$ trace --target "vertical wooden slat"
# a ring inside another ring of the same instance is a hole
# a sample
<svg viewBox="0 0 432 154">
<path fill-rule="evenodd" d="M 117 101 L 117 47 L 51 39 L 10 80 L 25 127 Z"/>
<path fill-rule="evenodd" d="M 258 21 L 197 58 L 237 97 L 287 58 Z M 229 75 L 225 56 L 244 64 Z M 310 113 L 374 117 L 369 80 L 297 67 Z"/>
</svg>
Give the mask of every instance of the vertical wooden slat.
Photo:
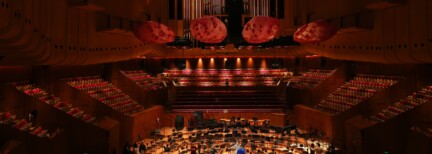
<svg viewBox="0 0 432 154">
<path fill-rule="evenodd" d="M 393 51 L 390 47 L 395 44 L 395 27 L 393 26 L 396 19 L 395 18 L 394 9 L 389 9 L 384 11 L 383 30 L 382 34 L 383 36 L 383 50 L 382 52 L 386 55 L 384 55 L 389 61 L 397 59 L 397 57 L 395 57 L 394 50 Z"/>
<path fill-rule="evenodd" d="M 425 43 L 427 43 L 428 37 L 428 33 L 424 31 L 429 29 L 428 24 L 427 14 L 428 12 L 426 3 L 431 0 L 410 0 L 409 2 L 408 0 L 409 6 L 409 17 L 410 39 L 410 47 L 411 55 L 412 55 L 414 59 L 418 60 L 420 62 L 424 62 L 431 61 L 432 59 L 429 54 L 426 53 L 428 52 L 424 52 L 428 49 L 425 47 Z"/>
<path fill-rule="evenodd" d="M 408 62 L 410 58 L 409 53 L 409 49 L 404 47 L 406 46 L 404 45 L 408 45 L 409 39 L 409 34 L 408 23 L 409 25 L 407 10 L 408 12 L 408 7 L 406 6 L 402 6 L 400 7 L 396 7 L 395 9 L 396 13 L 398 16 L 396 19 L 395 27 L 396 39 L 396 43 L 395 47 L 396 51 L 396 55 L 401 61 L 402 62 Z"/>
<path fill-rule="evenodd" d="M 427 8 L 428 6 L 427 11 L 428 9 L 427 17 L 428 17 L 427 21 L 427 25 L 428 27 L 432 27 L 432 3 L 431 1 L 427 1 Z M 429 28 L 427 29 L 428 33 L 427 43 L 424 43 L 427 45 L 428 49 L 427 49 L 429 54 L 432 55 L 432 30 Z"/>
</svg>

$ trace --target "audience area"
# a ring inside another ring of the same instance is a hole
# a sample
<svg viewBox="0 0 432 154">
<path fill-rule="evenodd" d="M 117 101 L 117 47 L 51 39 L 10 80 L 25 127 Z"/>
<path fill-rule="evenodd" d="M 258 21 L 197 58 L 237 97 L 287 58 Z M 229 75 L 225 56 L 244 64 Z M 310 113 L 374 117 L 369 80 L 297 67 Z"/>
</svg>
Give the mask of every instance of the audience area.
<svg viewBox="0 0 432 154">
<path fill-rule="evenodd" d="M 12 114 L 9 112 L 0 112 L 0 126 L 7 127 L 19 130 L 20 131 L 25 132 L 38 137 L 43 138 L 53 138 L 58 134 L 62 132 L 64 130 L 58 129 L 54 131 L 49 131 L 46 129 L 42 128 L 42 126 L 37 126 L 33 123 L 28 121 L 27 119 L 23 119 L 17 118 L 17 116 Z"/>
<path fill-rule="evenodd" d="M 121 113 L 127 115 L 131 115 L 138 112 L 144 110 L 144 107 L 137 102 L 132 99 L 126 94 L 114 85 L 104 80 L 100 77 L 96 76 L 97 77 L 83 77 L 71 79 L 68 79 L 68 84 L 73 87 L 86 93 L 92 97 Z"/>
<path fill-rule="evenodd" d="M 41 101 L 48 104 L 57 109 L 68 114 L 69 115 L 88 123 L 94 123 L 97 119 L 91 115 L 86 113 L 80 109 L 65 101 L 60 98 L 48 93 L 35 85 L 27 82 L 21 82 L 19 83 L 12 83 L 11 85 L 15 86 L 17 90 L 21 91 L 30 96 L 35 97 L 40 101 Z"/>
<path fill-rule="evenodd" d="M 325 98 L 318 103 L 315 108 L 331 113 L 336 114 L 343 112 L 347 110 L 361 102 L 369 98 L 378 92 L 398 82 L 401 79 L 398 77 L 384 76 L 368 75 L 360 74 L 355 77 L 351 80 L 347 82 L 340 86 Z"/>
<path fill-rule="evenodd" d="M 428 124 L 424 124 L 416 125 L 411 127 L 411 130 L 424 135 L 430 138 L 432 138 L 432 126 L 429 122 Z"/>
<path fill-rule="evenodd" d="M 146 90 L 152 91 L 153 90 L 158 90 L 163 88 L 163 85 L 161 80 L 151 76 L 144 71 L 142 70 L 136 70 L 132 71 L 122 71 L 123 74 L 127 77 L 133 81 L 142 88 Z"/>
<path fill-rule="evenodd" d="M 212 112 L 219 112 L 225 109 L 238 112 L 245 111 L 284 111 L 284 106 L 274 90 L 185 90 L 177 92 L 175 99 L 173 101 L 172 107 L 174 111 L 184 111 L 188 110 L 192 111 L 197 110 L 204 110 Z"/>
<path fill-rule="evenodd" d="M 372 119 L 378 122 L 383 122 L 410 110 L 424 103 L 426 103 L 432 101 L 432 86 L 429 86 L 417 92 L 415 92 L 411 95 L 406 98 L 399 101 L 387 107 L 378 113 L 370 117 L 370 119 Z"/>
<path fill-rule="evenodd" d="M 312 89 L 319 85 L 321 82 L 325 80 L 332 75 L 335 71 L 336 70 L 322 70 L 312 69 L 305 72 L 302 72 L 300 76 L 295 76 L 290 79 L 290 82 L 289 87 L 300 89 Z"/>
<path fill-rule="evenodd" d="M 164 75 L 170 79 L 174 80 L 177 86 L 184 86 L 205 87 L 236 86 L 241 87 L 264 86 L 277 86 L 278 82 L 284 77 L 288 75 L 288 71 L 284 69 L 261 69 L 257 70 L 253 69 L 235 69 L 231 70 L 225 69 L 209 69 L 207 70 L 200 69 L 196 70 L 165 70 Z"/>
</svg>

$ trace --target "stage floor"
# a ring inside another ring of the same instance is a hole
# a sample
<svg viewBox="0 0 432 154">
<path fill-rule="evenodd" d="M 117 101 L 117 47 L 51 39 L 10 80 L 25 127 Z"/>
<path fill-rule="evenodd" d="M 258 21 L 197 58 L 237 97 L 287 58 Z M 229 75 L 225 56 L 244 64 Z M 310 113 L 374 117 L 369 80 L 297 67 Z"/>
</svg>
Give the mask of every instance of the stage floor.
<svg viewBox="0 0 432 154">
<path fill-rule="evenodd" d="M 151 147 L 146 153 L 156 154 L 171 153 L 173 154 L 188 153 L 192 145 L 197 147 L 199 143 L 207 148 L 201 150 L 201 153 L 209 153 L 210 148 L 209 148 L 208 144 L 204 144 L 200 141 L 206 143 L 207 139 L 203 139 L 193 143 L 189 141 L 189 137 L 193 134 L 198 134 L 209 131 L 208 129 L 197 130 L 189 131 L 185 129 L 175 132 L 173 132 L 173 127 L 164 127 L 160 129 L 160 137 L 164 136 L 162 140 L 159 139 L 159 137 L 147 138 L 136 142 L 138 145 L 142 143 Z M 269 151 L 263 153 L 270 153 L 272 148 L 277 153 L 289 153 L 287 147 L 291 149 L 297 149 L 290 152 L 292 153 L 300 153 L 299 148 L 300 150 L 300 144 L 304 145 L 302 149 L 309 150 L 309 147 L 312 143 L 316 145 L 319 143 L 324 151 L 330 146 L 327 142 L 319 140 L 306 139 L 302 137 L 297 137 L 293 135 L 288 135 L 283 137 L 281 133 L 276 133 L 271 131 L 268 133 L 256 133 L 256 135 L 262 136 L 282 139 L 280 144 L 273 144 L 273 142 L 257 143 L 255 144 L 260 145 L 257 149 L 261 149 L 265 147 Z M 214 143 L 211 147 L 216 147 L 224 144 L 233 145 L 231 149 L 225 148 L 219 148 L 216 153 L 221 154 L 235 154 L 237 148 L 234 146 L 236 143 L 235 141 L 229 142 L 223 140 L 219 140 L 213 139 Z M 169 144 L 168 140 L 168 136 L 173 136 L 174 133 L 179 134 L 181 132 L 183 140 L 176 141 Z M 176 144 L 181 145 L 178 147 L 170 150 L 170 152 L 163 152 L 164 150 L 163 146 L 167 145 Z M 257 150 L 252 150 L 250 143 L 244 145 L 244 149 L 250 153 L 258 153 Z M 237 138 L 237 146 L 241 144 L 238 143 L 244 138 Z M 306 131 L 299 130 L 297 131 L 301 134 L 307 133 Z M 252 132 L 246 128 L 245 129 L 248 133 L 246 134 L 251 134 Z M 223 135 L 232 133 L 232 129 L 229 133 L 222 133 Z M 186 147 L 182 152 L 181 147 Z"/>
</svg>

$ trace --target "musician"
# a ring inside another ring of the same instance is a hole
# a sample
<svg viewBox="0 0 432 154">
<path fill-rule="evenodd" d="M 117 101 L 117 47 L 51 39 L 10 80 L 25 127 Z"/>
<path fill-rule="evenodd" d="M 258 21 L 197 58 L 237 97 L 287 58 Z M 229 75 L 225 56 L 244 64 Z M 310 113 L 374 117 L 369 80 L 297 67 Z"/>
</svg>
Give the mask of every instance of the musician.
<svg viewBox="0 0 432 154">
<path fill-rule="evenodd" d="M 330 145 L 327 150 L 327 154 L 335 154 L 336 152 L 335 153 L 335 148 L 332 143 L 331 145 L 330 143 Z"/>
<path fill-rule="evenodd" d="M 210 154 L 216 154 L 217 150 L 212 147 L 210 150 Z"/>
<path fill-rule="evenodd" d="M 130 147 L 128 143 L 123 147 L 123 154 L 131 154 Z"/>
<path fill-rule="evenodd" d="M 235 123 L 235 117 L 233 115 L 230 120 L 230 125 L 234 125 Z"/>
<path fill-rule="evenodd" d="M 237 127 L 241 127 L 241 117 L 237 117 L 236 125 Z"/>
<path fill-rule="evenodd" d="M 193 145 L 191 148 L 191 153 L 189 154 L 197 154 L 196 150 L 197 152 L 197 148 Z"/>
<path fill-rule="evenodd" d="M 141 143 L 139 147 L 140 153 L 143 154 L 144 154 L 146 150 L 146 145 L 145 147 L 144 143 Z"/>
<path fill-rule="evenodd" d="M 164 146 L 164 152 L 170 152 L 170 148 L 169 148 L 168 144 Z"/>
<path fill-rule="evenodd" d="M 241 147 L 237 149 L 236 154 L 246 154 L 245 149 L 242 147 Z"/>
<path fill-rule="evenodd" d="M 263 122 L 264 126 L 269 126 L 269 120 L 264 120 L 264 124 Z"/>
<path fill-rule="evenodd" d="M 324 151 L 321 146 L 320 143 L 317 143 L 317 147 L 315 149 L 315 153 L 318 154 L 324 154 Z"/>
<path fill-rule="evenodd" d="M 238 141 L 233 145 L 234 146 L 227 148 L 233 152 L 236 152 L 237 154 L 237 152 L 241 147 L 242 149 L 241 143 L 240 145 L 240 141 Z M 244 148 L 243 151 L 244 153 Z"/>
</svg>

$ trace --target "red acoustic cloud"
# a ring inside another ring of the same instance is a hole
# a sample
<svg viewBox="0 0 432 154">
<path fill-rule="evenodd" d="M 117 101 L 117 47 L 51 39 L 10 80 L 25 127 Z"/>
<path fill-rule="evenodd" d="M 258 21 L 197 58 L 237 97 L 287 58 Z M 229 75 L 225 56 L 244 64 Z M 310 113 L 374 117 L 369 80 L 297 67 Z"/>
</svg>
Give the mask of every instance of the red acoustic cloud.
<svg viewBox="0 0 432 154">
<path fill-rule="evenodd" d="M 162 24 L 156 22 L 150 21 L 148 21 L 143 23 L 134 29 L 134 33 L 137 38 L 144 42 L 148 43 L 161 44 L 170 42 L 174 41 L 175 36 L 173 31 L 168 27 Z"/>
<path fill-rule="evenodd" d="M 227 35 L 227 30 L 225 25 L 222 21 L 217 18 L 213 16 L 207 16 L 209 17 L 204 17 L 196 19 L 191 22 L 190 28 L 192 36 L 194 37 L 201 42 L 212 44 L 216 44 L 222 42 L 225 38 Z"/>
<path fill-rule="evenodd" d="M 327 22 L 323 20 L 317 20 L 319 21 L 312 22 L 302 26 L 299 28 L 297 30 L 294 34 L 294 40 L 297 42 L 303 43 L 307 43 L 322 42 L 327 40 L 334 36 L 338 30 L 336 27 Z"/>
<path fill-rule="evenodd" d="M 271 17 L 258 16 L 253 18 L 245 25 L 245 26 L 242 33 L 244 40 L 249 43 L 256 44 L 263 43 L 273 39 L 279 30 L 279 20 Z"/>
</svg>

